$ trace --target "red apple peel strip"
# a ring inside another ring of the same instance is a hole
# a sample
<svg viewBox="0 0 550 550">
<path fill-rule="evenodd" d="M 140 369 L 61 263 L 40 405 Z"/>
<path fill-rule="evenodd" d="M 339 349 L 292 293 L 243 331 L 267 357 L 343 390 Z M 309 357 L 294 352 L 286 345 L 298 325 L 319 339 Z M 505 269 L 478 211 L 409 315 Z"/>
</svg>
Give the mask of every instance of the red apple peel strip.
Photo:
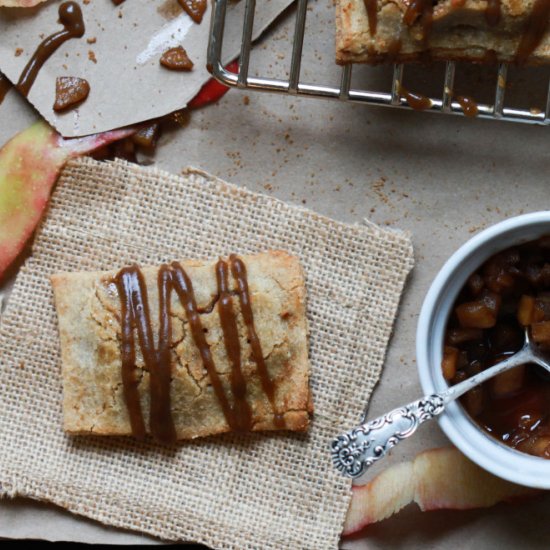
<svg viewBox="0 0 550 550">
<path fill-rule="evenodd" d="M 39 222 L 47 205 L 50 193 L 64 164 L 70 159 L 90 152 L 109 143 L 126 137 L 134 133 L 135 129 L 123 129 L 75 139 L 64 139 L 44 122 L 38 122 L 15 136 L 0 149 L 0 279 L 22 250 Z"/>
<path fill-rule="evenodd" d="M 26 8 L 30 8 L 35 6 L 46 1 L 47 0 L 0 0 L 0 7 L 5 7 Z"/>
<path fill-rule="evenodd" d="M 353 487 L 352 498 L 344 526 L 343 537 L 357 533 L 369 525 L 388 518 L 413 502 L 417 503 L 422 511 L 445 509 L 453 509 L 460 510 L 489 507 L 499 502 L 506 502 L 539 494 L 540 490 L 520 486 L 501 479 L 487 472 L 469 460 L 455 448 L 442 448 L 425 451 L 417 455 L 413 461 L 393 465 L 365 485 Z"/>
</svg>

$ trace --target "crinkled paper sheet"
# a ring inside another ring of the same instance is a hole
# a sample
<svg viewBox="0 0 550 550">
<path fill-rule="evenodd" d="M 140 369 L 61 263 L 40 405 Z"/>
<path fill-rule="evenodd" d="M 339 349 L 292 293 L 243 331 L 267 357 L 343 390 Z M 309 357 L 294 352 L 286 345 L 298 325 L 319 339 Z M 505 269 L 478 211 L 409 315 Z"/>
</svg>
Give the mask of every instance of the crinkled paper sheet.
<svg viewBox="0 0 550 550">
<path fill-rule="evenodd" d="M 125 126 L 161 116 L 182 108 L 193 98 L 210 76 L 206 68 L 206 56 L 211 13 L 210 0 L 201 24 L 194 23 L 175 0 L 128 0 L 117 7 L 109 0 L 77 0 L 82 9 L 86 30 L 84 37 L 66 41 L 43 66 L 29 94 L 28 98 L 44 118 L 66 137 L 86 135 Z M 49 1 L 34 8 L 0 8 L 0 70 L 13 82 L 17 82 L 21 72 L 43 38 L 62 29 L 58 21 L 58 9 L 63 0 Z M 91 89 L 88 99 L 77 108 L 57 115 L 52 108 L 55 97 L 55 81 L 58 76 L 71 76 L 85 78 L 90 83 Z M 245 1 L 236 3 L 231 2 L 228 8 L 226 34 L 224 41 L 224 62 L 229 61 L 239 54 Z M 257 4 L 253 38 L 258 37 L 294 0 L 261 0 Z M 164 50 L 182 44 L 195 66 L 191 72 L 176 72 L 160 67 L 159 59 Z M 4 105 L 0 105 L 0 121 L 3 114 Z"/>
</svg>

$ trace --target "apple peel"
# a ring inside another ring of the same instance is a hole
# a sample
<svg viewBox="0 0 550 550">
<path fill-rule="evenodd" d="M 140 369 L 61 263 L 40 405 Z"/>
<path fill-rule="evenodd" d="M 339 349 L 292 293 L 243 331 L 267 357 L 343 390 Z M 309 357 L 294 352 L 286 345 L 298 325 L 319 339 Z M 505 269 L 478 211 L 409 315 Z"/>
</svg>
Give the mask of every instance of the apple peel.
<svg viewBox="0 0 550 550">
<path fill-rule="evenodd" d="M 445 509 L 461 510 L 490 507 L 499 502 L 507 502 L 540 494 L 540 490 L 524 487 L 501 479 L 487 472 L 469 460 L 455 448 L 441 448 L 425 451 L 417 455 L 413 461 L 393 465 L 364 486 L 353 486 L 351 503 L 346 519 L 342 535 L 347 536 L 357 533 L 369 525 L 383 520 L 395 514 L 409 504 L 415 502 L 422 511 Z"/>
<path fill-rule="evenodd" d="M 0 7 L 26 8 L 30 8 L 35 6 L 46 1 L 47 0 L 0 0 Z"/>
<path fill-rule="evenodd" d="M 189 101 L 187 107 L 190 109 L 198 109 L 208 105 L 217 101 L 223 97 L 228 92 L 230 88 L 218 81 L 214 78 L 210 78 L 206 84 L 204 85 L 193 99 Z M 224 67 L 226 70 L 232 73 L 238 73 L 239 65 L 238 60 L 234 60 Z"/>
<path fill-rule="evenodd" d="M 46 207 L 51 191 L 64 164 L 70 159 L 93 151 L 109 143 L 127 137 L 136 131 L 132 129 L 122 129 L 75 139 L 65 139 L 44 122 L 38 122 L 15 136 L 0 149 L 0 279 L 22 250 L 39 222 Z"/>
</svg>

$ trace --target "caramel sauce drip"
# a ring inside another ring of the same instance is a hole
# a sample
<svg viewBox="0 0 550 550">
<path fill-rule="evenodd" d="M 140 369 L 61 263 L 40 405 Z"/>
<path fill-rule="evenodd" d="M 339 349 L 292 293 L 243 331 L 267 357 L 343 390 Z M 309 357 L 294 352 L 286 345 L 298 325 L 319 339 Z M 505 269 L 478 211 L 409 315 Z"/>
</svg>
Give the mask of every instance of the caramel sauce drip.
<svg viewBox="0 0 550 550">
<path fill-rule="evenodd" d="M 158 274 L 159 320 L 158 349 L 155 348 L 151 316 L 144 277 L 138 266 L 125 267 L 116 275 L 115 280 L 121 304 L 121 349 L 123 389 L 133 435 L 137 438 L 143 438 L 146 432 L 140 401 L 136 361 L 136 343 L 134 334 L 136 330 L 145 366 L 150 376 L 150 427 L 152 435 L 161 442 L 170 443 L 175 441 L 177 436 L 171 412 L 170 394 L 172 325 L 171 314 L 171 292 L 175 291 L 185 311 L 191 334 L 227 423 L 233 431 L 249 431 L 252 426 L 252 412 L 247 400 L 247 386 L 242 370 L 241 351 L 236 314 L 234 310 L 232 294 L 229 289 L 229 265 L 221 259 L 215 266 L 219 299 L 217 306 L 227 354 L 231 367 L 230 381 L 233 398 L 233 407 L 226 395 L 220 376 L 216 370 L 211 350 L 206 338 L 191 280 L 181 265 L 176 262 L 161 266 Z M 242 314 L 261 383 L 274 411 L 274 422 L 277 427 L 284 427 L 284 417 L 275 410 L 275 389 L 264 361 L 260 342 L 255 330 L 245 266 L 240 259 L 233 255 L 230 259 L 232 273 L 237 283 Z"/>
<path fill-rule="evenodd" d="M 6 77 L 0 73 L 0 104 L 2 103 L 5 97 L 9 91 L 12 87 L 12 84 L 7 77 Z"/>
<path fill-rule="evenodd" d="M 176 434 L 171 416 L 170 395 L 170 355 L 171 327 L 170 306 L 171 276 L 167 266 L 161 266 L 158 277 L 159 299 L 159 348 L 157 353 L 154 342 L 151 318 L 145 282 L 139 267 L 134 265 L 123 269 L 117 274 L 115 281 L 121 303 L 121 346 L 123 387 L 133 436 L 140 439 L 146 436 L 138 389 L 139 383 L 137 376 L 134 330 L 137 330 L 139 343 L 146 368 L 150 374 L 150 421 L 151 431 L 158 440 L 164 442 L 175 442 Z"/>
<path fill-rule="evenodd" d="M 177 438 L 171 411 L 171 397 L 170 393 L 171 373 L 171 354 L 172 328 L 171 305 L 172 275 L 169 266 L 162 264 L 157 277 L 159 308 L 159 331 L 157 360 L 149 367 L 150 373 L 150 426 L 153 436 L 160 441 L 168 443 L 174 442 Z M 151 325 L 151 319 L 148 324 Z"/>
<path fill-rule="evenodd" d="M 400 96 L 404 98 L 412 109 L 420 111 L 428 109 L 432 106 L 431 100 L 427 97 L 423 95 L 417 93 L 413 93 L 409 91 L 402 86 L 400 86 L 399 91 Z"/>
<path fill-rule="evenodd" d="M 472 118 L 476 117 L 478 114 L 478 107 L 476 101 L 470 97 L 466 96 L 458 96 L 455 98 L 457 102 L 461 107 L 465 116 Z"/>
<path fill-rule="evenodd" d="M 528 58 L 539 45 L 543 38 L 547 30 L 550 16 L 550 0 L 535 0 L 532 10 L 529 16 L 515 56 L 515 60 L 518 65 L 524 64 Z"/>
<path fill-rule="evenodd" d="M 377 24 L 377 4 L 378 0 L 364 0 L 364 3 L 367 14 L 369 26 L 369 31 L 371 36 L 374 36 L 376 34 Z"/>
<path fill-rule="evenodd" d="M 485 11 L 485 18 L 489 26 L 496 26 L 500 22 L 501 16 L 501 0 L 487 0 L 487 5 Z"/>
<path fill-rule="evenodd" d="M 422 37 L 424 42 L 427 42 L 433 21 L 433 5 L 432 0 L 411 0 L 405 13 L 403 20 L 406 25 L 410 27 L 414 25 L 418 20 L 422 27 Z"/>
<path fill-rule="evenodd" d="M 23 70 L 16 87 L 24 96 L 27 96 L 41 68 L 49 58 L 63 43 L 72 38 L 79 38 L 84 35 L 85 29 L 81 10 L 78 4 L 72 1 L 62 3 L 59 7 L 59 20 L 65 29 L 46 38 L 39 46 Z"/>
<path fill-rule="evenodd" d="M 246 399 L 247 388 L 241 365 L 241 349 L 236 318 L 233 307 L 232 297 L 229 291 L 228 278 L 228 264 L 221 259 L 216 266 L 216 273 L 219 296 L 218 309 L 224 339 L 224 343 L 231 366 L 231 387 L 234 401 L 232 422 L 238 431 L 249 431 L 252 425 L 252 415 L 250 407 Z"/>
<path fill-rule="evenodd" d="M 251 300 L 248 285 L 246 267 L 240 258 L 233 254 L 229 258 L 232 273 L 237 283 L 242 315 L 246 326 L 252 352 L 253 359 L 257 366 L 258 372 L 263 390 L 270 402 L 274 415 L 274 423 L 279 428 L 284 427 L 285 423 L 284 418 L 277 410 L 275 402 L 275 386 L 271 379 L 264 360 L 261 344 L 255 329 L 253 313 L 251 305 Z"/>
<path fill-rule="evenodd" d="M 139 383 L 137 375 L 135 348 L 134 329 L 137 325 L 137 315 L 143 316 L 148 315 L 148 306 L 145 314 L 143 299 L 147 300 L 145 290 L 145 284 L 142 275 L 136 265 L 122 270 L 116 276 L 115 281 L 121 303 L 121 352 L 123 389 L 133 436 L 140 439 L 145 437 L 145 430 L 138 389 Z"/>
</svg>

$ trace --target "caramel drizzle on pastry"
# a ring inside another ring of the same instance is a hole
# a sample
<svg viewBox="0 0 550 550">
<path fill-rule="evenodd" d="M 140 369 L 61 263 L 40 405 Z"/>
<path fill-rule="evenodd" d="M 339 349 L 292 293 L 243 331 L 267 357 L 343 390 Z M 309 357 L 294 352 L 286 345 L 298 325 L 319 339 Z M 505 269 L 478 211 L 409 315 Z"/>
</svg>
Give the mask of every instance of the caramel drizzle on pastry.
<svg viewBox="0 0 550 550">
<path fill-rule="evenodd" d="M 516 63 L 520 65 L 526 62 L 528 58 L 538 46 L 542 40 L 548 28 L 550 13 L 550 0 L 535 0 L 532 10 L 528 18 L 525 29 L 518 47 L 515 58 Z"/>
<path fill-rule="evenodd" d="M 210 347 L 207 341 L 198 309 L 191 281 L 187 274 L 179 263 L 174 262 L 172 265 L 172 276 L 176 291 L 185 310 L 190 327 L 193 339 L 198 349 L 204 366 L 209 376 L 214 391 L 223 411 L 225 417 L 229 425 L 234 429 L 236 424 L 233 411 L 226 396 L 219 376 L 216 370 Z"/>
<path fill-rule="evenodd" d="M 418 20 L 422 27 L 422 37 L 424 42 L 427 41 L 433 22 L 433 5 L 432 0 L 411 0 L 404 15 L 403 22 L 409 27 L 413 26 Z"/>
<path fill-rule="evenodd" d="M 168 265 L 163 264 L 160 269 L 157 278 L 159 306 L 159 331 L 157 360 L 150 372 L 150 423 L 151 431 L 158 440 L 164 442 L 172 442 L 176 440 L 176 432 L 172 417 L 171 410 L 170 384 L 171 380 L 171 357 L 172 325 L 171 306 L 172 274 Z M 151 319 L 148 324 L 151 325 Z"/>
<path fill-rule="evenodd" d="M 535 0 L 532 10 L 527 19 L 515 56 L 515 62 L 519 65 L 524 64 L 532 53 L 540 44 L 548 29 L 550 14 L 550 0 Z M 423 42 L 427 42 L 433 23 L 433 14 L 434 4 L 432 0 L 411 0 L 408 5 L 402 20 L 409 28 L 419 22 L 422 27 Z M 501 0 L 487 0 L 485 12 L 485 18 L 488 25 L 494 28 L 502 19 L 502 9 Z M 376 32 L 376 0 L 364 0 L 369 20 L 369 29 L 372 36 Z M 463 7 L 466 0 L 452 0 L 451 5 L 455 8 Z"/>
<path fill-rule="evenodd" d="M 72 38 L 79 38 L 83 36 L 85 31 L 81 8 L 76 2 L 63 2 L 59 7 L 59 20 L 65 29 L 53 34 L 43 40 L 23 70 L 16 87 L 24 96 L 27 96 L 41 68 L 49 58 L 63 43 Z"/>
<path fill-rule="evenodd" d="M 234 398 L 234 421 L 237 430 L 244 431 L 250 430 L 252 423 L 252 414 L 246 398 L 247 388 L 241 365 L 241 349 L 236 318 L 233 307 L 232 297 L 229 291 L 228 278 L 228 264 L 221 259 L 216 266 L 216 273 L 219 296 L 218 309 L 224 338 L 224 342 L 231 365 L 231 387 Z"/>
<path fill-rule="evenodd" d="M 145 362 L 149 359 L 153 348 L 152 335 L 146 289 L 142 273 L 136 265 L 121 270 L 116 276 L 115 281 L 121 301 L 121 349 L 123 389 L 133 435 L 141 440 L 145 435 L 145 429 L 138 390 L 139 382 L 135 366 L 136 362 L 134 328 L 137 328 Z"/>
<path fill-rule="evenodd" d="M 253 357 L 257 367 L 263 390 L 270 402 L 274 415 L 274 421 L 276 426 L 280 428 L 285 425 L 283 416 L 276 411 L 275 400 L 275 386 L 269 375 L 263 356 L 261 344 L 255 329 L 253 313 L 247 279 L 246 267 L 240 258 L 233 254 L 229 257 L 232 274 L 237 283 L 242 314 L 247 330 Z"/>
<path fill-rule="evenodd" d="M 377 26 L 377 4 L 378 0 L 363 0 L 367 14 L 369 26 L 369 31 L 372 37 L 375 35 Z"/>
<path fill-rule="evenodd" d="M 501 0 L 487 0 L 487 5 L 485 11 L 485 18 L 489 26 L 496 26 L 499 22 L 501 18 Z"/>
<path fill-rule="evenodd" d="M 146 432 L 140 402 L 136 363 L 136 343 L 134 335 L 136 330 L 145 366 L 150 375 L 150 427 L 152 435 L 159 441 L 169 443 L 177 439 L 171 411 L 170 399 L 172 322 L 170 305 L 171 291 L 175 290 L 186 314 L 193 340 L 197 348 L 215 394 L 228 424 L 233 431 L 249 431 L 252 426 L 252 412 L 247 400 L 247 386 L 242 369 L 242 355 L 232 294 L 229 289 L 229 269 L 237 283 L 241 311 L 261 385 L 273 409 L 275 426 L 282 429 L 285 425 L 284 416 L 277 412 L 275 404 L 275 385 L 271 379 L 264 360 L 260 341 L 256 333 L 245 264 L 237 256 L 231 255 L 228 263 L 220 259 L 215 267 L 218 292 L 217 306 L 226 350 L 231 367 L 230 380 L 233 402 L 232 406 L 226 395 L 205 335 L 191 280 L 181 265 L 176 262 L 161 266 L 158 273 L 159 319 L 158 349 L 155 348 L 150 311 L 143 274 L 137 265 L 124 268 L 116 275 L 115 280 L 121 304 L 121 348 L 123 388 L 133 436 L 142 439 Z"/>
</svg>

